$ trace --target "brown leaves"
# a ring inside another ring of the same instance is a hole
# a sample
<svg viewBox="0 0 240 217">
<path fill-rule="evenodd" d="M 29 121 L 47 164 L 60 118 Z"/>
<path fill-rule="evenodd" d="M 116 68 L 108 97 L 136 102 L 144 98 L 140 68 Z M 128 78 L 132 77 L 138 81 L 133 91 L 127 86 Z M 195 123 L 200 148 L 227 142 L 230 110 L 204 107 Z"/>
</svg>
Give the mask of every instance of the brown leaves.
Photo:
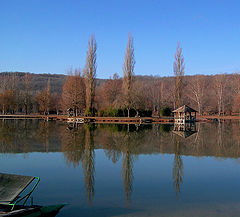
<svg viewBox="0 0 240 217">
<path fill-rule="evenodd" d="M 105 103 L 106 104 L 102 106 L 104 107 L 117 107 L 118 105 L 120 100 L 119 99 L 121 94 L 122 80 L 119 79 L 117 73 L 115 73 L 113 77 L 113 79 L 109 79 L 102 87 L 101 92 L 101 94 Z"/>
<path fill-rule="evenodd" d="M 51 96 L 49 92 L 46 90 L 45 90 L 38 92 L 38 93 L 35 98 L 35 99 L 39 106 L 39 111 L 45 114 L 48 114 L 50 109 L 50 105 L 49 101 L 50 101 L 49 99 Z"/>
<path fill-rule="evenodd" d="M 62 91 L 62 101 L 64 110 L 68 110 L 66 109 L 71 108 L 74 110 L 75 115 L 82 112 L 85 108 L 86 96 L 85 88 L 85 84 L 83 79 L 81 76 L 80 72 L 79 72 L 74 75 L 69 76 L 63 86 Z"/>
<path fill-rule="evenodd" d="M 2 113 L 4 114 L 8 112 L 13 113 L 15 109 L 17 104 L 16 95 L 14 91 L 12 90 L 6 90 L 0 94 L 0 102 Z"/>
</svg>

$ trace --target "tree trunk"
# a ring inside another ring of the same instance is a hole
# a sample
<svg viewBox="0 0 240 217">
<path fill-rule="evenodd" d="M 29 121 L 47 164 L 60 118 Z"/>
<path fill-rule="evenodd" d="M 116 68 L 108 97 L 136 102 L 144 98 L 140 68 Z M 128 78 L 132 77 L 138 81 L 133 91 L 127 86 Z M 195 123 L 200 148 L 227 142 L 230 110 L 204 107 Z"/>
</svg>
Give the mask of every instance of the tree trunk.
<svg viewBox="0 0 240 217">
<path fill-rule="evenodd" d="M 137 109 L 136 112 L 136 116 L 139 117 L 139 113 Z"/>
</svg>

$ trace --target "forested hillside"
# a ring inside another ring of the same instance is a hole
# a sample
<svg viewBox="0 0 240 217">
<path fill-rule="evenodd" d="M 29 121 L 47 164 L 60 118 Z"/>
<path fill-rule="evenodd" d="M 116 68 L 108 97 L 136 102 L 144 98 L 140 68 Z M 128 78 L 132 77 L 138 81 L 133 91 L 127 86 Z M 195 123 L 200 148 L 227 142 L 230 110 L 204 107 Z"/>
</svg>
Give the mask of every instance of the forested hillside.
<svg viewBox="0 0 240 217">
<path fill-rule="evenodd" d="M 8 89 L 8 86 L 11 87 L 15 86 L 18 90 L 23 91 L 25 87 L 25 76 L 27 73 L 30 77 L 30 91 L 35 93 L 42 90 L 46 89 L 47 83 L 49 78 L 51 81 L 51 92 L 60 94 L 62 90 L 62 85 L 64 84 L 66 76 L 65 75 L 53 74 L 37 74 L 21 72 L 3 72 L 1 73 L 0 74 L 0 84 L 1 90 L 6 89 Z"/>
</svg>

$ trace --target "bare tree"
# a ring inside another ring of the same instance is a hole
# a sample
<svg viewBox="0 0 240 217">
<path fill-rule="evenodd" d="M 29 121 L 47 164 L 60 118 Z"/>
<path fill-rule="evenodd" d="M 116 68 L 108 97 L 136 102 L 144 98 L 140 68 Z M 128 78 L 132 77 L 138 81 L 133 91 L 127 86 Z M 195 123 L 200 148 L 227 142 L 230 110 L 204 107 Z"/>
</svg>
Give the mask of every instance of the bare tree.
<svg viewBox="0 0 240 217">
<path fill-rule="evenodd" d="M 197 75 L 193 77 L 193 79 L 188 82 L 190 90 L 191 91 L 189 95 L 188 93 L 189 98 L 196 102 L 198 107 L 198 111 L 200 115 L 202 114 L 202 110 L 204 95 L 204 90 L 205 82 L 204 77 L 200 75 Z"/>
<path fill-rule="evenodd" d="M 47 113 L 49 114 L 51 103 L 51 87 L 50 78 L 48 78 L 47 89 Z"/>
<path fill-rule="evenodd" d="M 0 83 L 0 92 L 3 92 L 8 89 L 8 87 L 9 75 L 4 74 L 1 76 Z"/>
<path fill-rule="evenodd" d="M 236 73 L 232 75 L 232 79 L 229 80 L 229 83 L 232 89 L 234 95 L 236 95 L 240 94 L 240 74 L 238 73 Z"/>
<path fill-rule="evenodd" d="M 176 51 L 175 56 L 174 66 L 175 82 L 175 106 L 173 107 L 180 107 L 182 103 L 182 95 L 183 83 L 183 79 L 185 67 L 184 62 L 184 58 L 182 54 L 182 48 L 180 47 L 180 43 L 178 42 Z"/>
<path fill-rule="evenodd" d="M 50 79 L 48 79 L 47 86 L 45 90 L 41 91 L 39 91 L 37 95 L 36 94 L 35 99 L 39 106 L 39 111 L 46 115 L 48 115 L 50 110 L 52 106 L 52 97 L 50 89 Z"/>
<path fill-rule="evenodd" d="M 32 76 L 28 73 L 26 74 L 25 74 L 23 78 L 24 84 L 23 102 L 24 110 L 25 110 L 25 114 L 29 114 L 30 110 L 31 98 L 30 92 L 31 86 L 30 87 L 31 83 Z"/>
<path fill-rule="evenodd" d="M 128 112 L 128 117 L 130 116 L 131 98 L 131 92 L 133 79 L 135 62 L 134 50 L 133 39 L 131 34 L 129 33 L 128 37 L 128 41 L 124 59 L 123 70 L 123 93 L 124 103 L 127 108 Z"/>
<path fill-rule="evenodd" d="M 132 109 L 133 107 L 136 112 L 136 115 L 138 118 L 139 114 L 139 110 L 144 109 L 145 107 L 146 102 L 146 98 L 145 89 L 143 85 L 140 81 L 135 81 L 132 88 L 131 99 L 131 103 Z"/>
<path fill-rule="evenodd" d="M 97 47 L 95 37 L 96 36 L 92 35 L 88 43 L 88 49 L 87 53 L 85 69 L 84 68 L 84 73 L 86 89 L 86 110 L 90 112 L 91 112 L 92 115 L 94 115 L 94 101 L 96 82 L 96 66 L 97 68 L 96 61 L 96 53 Z"/>
<path fill-rule="evenodd" d="M 48 104 L 48 95 L 47 97 L 48 93 L 47 90 L 42 90 L 44 91 L 39 91 L 37 95 L 36 94 L 35 99 L 39 107 L 39 111 L 44 114 L 46 114 L 44 115 L 48 114 L 49 109 Z"/>
<path fill-rule="evenodd" d="M 19 76 L 18 78 L 17 73 L 12 73 L 7 76 L 8 77 L 7 80 L 7 88 L 15 92 L 17 91 L 17 89 L 19 82 Z"/>
<path fill-rule="evenodd" d="M 107 108 L 108 107 L 117 107 L 118 105 L 119 99 L 121 95 L 121 92 L 122 80 L 120 80 L 118 75 L 116 72 L 113 76 L 113 80 L 111 77 L 105 84 L 104 83 L 101 89 L 102 100 L 101 105 L 105 105 L 101 107 L 103 107 Z"/>
<path fill-rule="evenodd" d="M 232 108 L 234 113 L 235 112 L 237 112 L 240 116 L 240 94 L 237 94 L 234 98 L 233 104 L 232 107 L 234 108 Z"/>
<path fill-rule="evenodd" d="M 151 101 L 153 112 L 153 114 L 155 114 L 159 115 L 160 107 L 161 107 L 163 88 L 164 83 L 159 79 L 157 79 L 153 78 L 150 83 L 148 89 L 147 87 L 149 97 Z"/>
<path fill-rule="evenodd" d="M 218 115 L 220 115 L 224 110 L 224 94 L 226 82 L 225 83 L 225 78 L 226 78 L 225 74 L 218 74 L 220 75 L 216 75 L 214 81 L 214 88 L 217 100 Z"/>
</svg>

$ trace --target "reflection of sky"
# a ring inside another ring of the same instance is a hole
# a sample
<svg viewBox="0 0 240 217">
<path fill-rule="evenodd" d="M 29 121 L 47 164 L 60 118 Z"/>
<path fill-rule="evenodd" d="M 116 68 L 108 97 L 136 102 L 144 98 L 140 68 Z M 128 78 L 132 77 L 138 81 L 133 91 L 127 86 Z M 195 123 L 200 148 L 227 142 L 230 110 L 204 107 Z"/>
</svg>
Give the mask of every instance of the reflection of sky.
<svg viewBox="0 0 240 217">
<path fill-rule="evenodd" d="M 237 216 L 240 210 L 239 205 L 240 183 L 239 185 L 240 171 L 239 164 L 236 164 L 234 159 L 223 159 L 220 161 L 215 158 L 209 157 L 203 157 L 199 158 L 182 156 L 183 166 L 183 183 L 181 186 L 181 192 L 178 200 L 176 200 L 173 185 L 172 174 L 174 155 L 165 154 L 141 155 L 134 159 L 133 164 L 133 191 L 130 205 L 126 208 L 121 172 L 121 168 L 122 164 L 121 159 L 115 164 L 108 160 L 103 150 L 95 150 L 95 194 L 93 202 L 91 206 L 87 202 L 85 193 L 84 178 L 81 162 L 78 167 L 68 166 L 62 153 L 30 153 L 26 155 L 22 154 L 0 155 L 1 172 L 40 176 L 41 181 L 34 195 L 34 202 L 40 204 L 52 204 L 65 203 L 70 204 L 60 212 L 59 216 L 79 216 L 80 213 L 86 216 L 127 216 L 145 216 L 148 214 L 151 216 L 164 216 L 169 215 L 180 216 L 184 214 L 198 216 L 205 216 L 211 214 L 218 217 L 220 212 L 224 216 Z"/>
</svg>

